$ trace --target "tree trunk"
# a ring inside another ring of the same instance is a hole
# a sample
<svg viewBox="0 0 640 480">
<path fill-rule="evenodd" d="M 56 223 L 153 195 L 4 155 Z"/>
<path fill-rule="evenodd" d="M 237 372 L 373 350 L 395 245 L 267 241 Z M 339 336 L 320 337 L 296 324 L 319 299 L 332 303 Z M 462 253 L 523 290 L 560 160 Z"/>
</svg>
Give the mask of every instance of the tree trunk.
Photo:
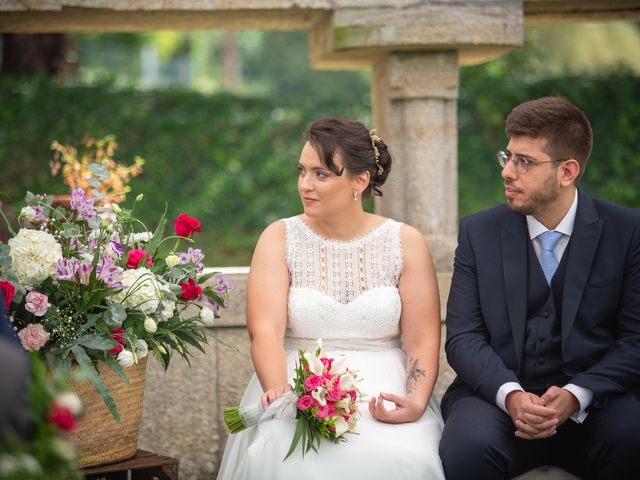
<svg viewBox="0 0 640 480">
<path fill-rule="evenodd" d="M 68 34 L 12 34 L 3 34 L 2 63 L 0 67 L 0 74 L 11 73 L 42 74 L 53 76 L 65 76 L 73 72 L 75 68 L 75 52 L 73 40 Z"/>
</svg>

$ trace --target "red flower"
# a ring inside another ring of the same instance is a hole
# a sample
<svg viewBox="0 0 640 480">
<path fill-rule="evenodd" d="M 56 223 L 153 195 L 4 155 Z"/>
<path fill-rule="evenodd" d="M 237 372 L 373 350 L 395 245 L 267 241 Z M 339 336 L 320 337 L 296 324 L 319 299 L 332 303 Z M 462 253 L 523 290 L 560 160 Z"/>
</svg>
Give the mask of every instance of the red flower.
<svg viewBox="0 0 640 480">
<path fill-rule="evenodd" d="M 177 218 L 174 223 L 174 227 L 176 235 L 178 236 L 187 238 L 192 236 L 194 232 L 201 232 L 200 221 L 197 220 L 184 214 L 180 214 Z"/>
<path fill-rule="evenodd" d="M 193 300 L 197 299 L 202 293 L 202 288 L 196 284 L 194 279 L 190 278 L 188 284 L 184 283 L 179 283 L 182 290 L 181 299 L 186 301 Z"/>
<path fill-rule="evenodd" d="M 149 254 L 147 254 L 144 250 L 138 249 L 132 249 L 127 252 L 128 257 L 126 267 L 130 269 L 134 269 L 138 267 L 142 259 L 146 257 L 146 266 L 149 267 L 153 266 L 153 263 Z"/>
<path fill-rule="evenodd" d="M 123 336 L 123 327 L 118 327 L 120 328 L 114 329 L 111 333 L 111 338 L 116 341 L 119 345 L 109 351 L 109 354 L 115 358 L 123 349 L 123 343 L 124 345 Z"/>
<path fill-rule="evenodd" d="M 2 292 L 4 300 L 4 306 L 6 310 L 8 310 L 11 302 L 14 298 L 15 290 L 14 286 L 9 282 L 5 281 L 0 281 L 0 289 Z"/>
<path fill-rule="evenodd" d="M 61 429 L 65 431 L 71 431 L 76 426 L 76 422 L 70 410 L 60 405 L 54 403 L 48 416 L 49 421 L 54 425 Z"/>
</svg>

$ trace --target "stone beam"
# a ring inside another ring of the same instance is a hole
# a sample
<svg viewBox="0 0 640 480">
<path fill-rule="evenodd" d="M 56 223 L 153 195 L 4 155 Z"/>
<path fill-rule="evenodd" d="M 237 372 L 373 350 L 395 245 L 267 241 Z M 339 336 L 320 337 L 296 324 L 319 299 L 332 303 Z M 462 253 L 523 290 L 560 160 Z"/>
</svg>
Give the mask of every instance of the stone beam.
<svg viewBox="0 0 640 480">
<path fill-rule="evenodd" d="M 188 10 L 126 10 L 79 8 L 72 7 L 57 10 L 19 11 L 0 11 L 0 32 L 23 33 L 86 32 L 139 32 L 157 30 L 202 30 L 209 29 L 232 30 L 279 30 L 283 31 L 302 30 L 309 30 L 317 23 L 324 12 L 320 10 L 304 10 L 300 9 L 284 10 L 214 10 L 210 11 Z"/>
<path fill-rule="evenodd" d="M 589 21 L 593 22 L 608 21 L 618 21 L 623 20 L 640 21 L 640 1 L 636 0 L 566 0 L 562 1 L 548 0 L 525 0 L 523 4 L 525 24 L 542 24 L 554 22 L 574 22 Z"/>
<path fill-rule="evenodd" d="M 473 64 L 491 60 L 523 44 L 522 6 L 519 0 L 483 1 L 444 1 L 416 4 L 402 8 L 343 8 L 324 18 L 311 32 L 311 61 L 314 68 L 368 68 L 386 51 L 457 51 L 460 64 Z"/>
</svg>

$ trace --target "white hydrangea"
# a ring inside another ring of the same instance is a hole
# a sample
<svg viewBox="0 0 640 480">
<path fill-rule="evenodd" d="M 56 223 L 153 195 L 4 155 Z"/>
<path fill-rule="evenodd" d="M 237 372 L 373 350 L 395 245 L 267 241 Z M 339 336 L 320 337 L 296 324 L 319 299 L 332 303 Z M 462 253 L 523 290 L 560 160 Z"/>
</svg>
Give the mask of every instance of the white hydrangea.
<svg viewBox="0 0 640 480">
<path fill-rule="evenodd" d="M 110 297 L 111 303 L 120 303 L 127 309 L 137 309 L 149 315 L 157 309 L 160 301 L 159 296 L 159 285 L 154 274 L 146 268 L 138 268 L 125 270 L 122 275 L 121 281 L 127 288 Z"/>
<path fill-rule="evenodd" d="M 58 261 L 62 256 L 61 246 L 52 235 L 43 231 L 23 228 L 19 230 L 18 234 L 13 238 L 8 241 L 12 263 L 12 268 L 17 275 L 20 283 L 33 287 L 36 287 L 48 277 L 52 276 L 55 271 Z"/>
<path fill-rule="evenodd" d="M 161 321 L 166 321 L 173 317 L 176 305 L 175 301 L 171 300 L 166 294 L 171 292 L 168 285 L 161 285 L 160 289 L 164 292 L 163 297 L 161 301 L 161 309 L 159 313 Z"/>
</svg>

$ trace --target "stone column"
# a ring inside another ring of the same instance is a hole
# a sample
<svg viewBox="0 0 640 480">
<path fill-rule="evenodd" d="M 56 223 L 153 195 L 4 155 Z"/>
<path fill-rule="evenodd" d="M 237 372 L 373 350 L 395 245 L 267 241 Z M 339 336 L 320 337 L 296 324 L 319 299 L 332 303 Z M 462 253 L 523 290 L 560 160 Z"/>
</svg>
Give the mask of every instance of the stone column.
<svg viewBox="0 0 640 480">
<path fill-rule="evenodd" d="M 438 273 L 446 274 L 451 271 L 453 254 L 456 242 L 457 218 L 457 105 L 459 78 L 458 55 L 456 51 L 414 51 L 396 52 L 392 51 L 381 56 L 374 65 L 372 86 L 374 121 L 380 135 L 389 146 L 395 162 L 390 176 L 383 190 L 385 196 L 377 201 L 376 208 L 380 214 L 411 224 L 423 233 L 428 240 Z"/>
</svg>

